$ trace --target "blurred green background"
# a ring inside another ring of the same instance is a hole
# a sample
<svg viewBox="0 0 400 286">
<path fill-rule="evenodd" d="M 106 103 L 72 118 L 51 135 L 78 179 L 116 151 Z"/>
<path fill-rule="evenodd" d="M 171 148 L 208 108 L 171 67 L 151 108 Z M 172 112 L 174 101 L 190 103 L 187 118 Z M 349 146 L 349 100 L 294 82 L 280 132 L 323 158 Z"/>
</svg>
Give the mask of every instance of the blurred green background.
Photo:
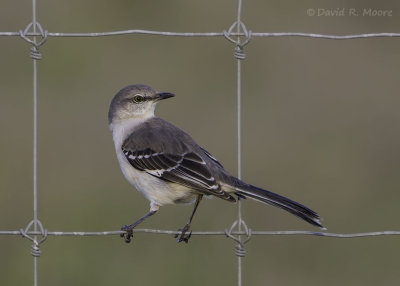
<svg viewBox="0 0 400 286">
<path fill-rule="evenodd" d="M 381 38 L 340 41 L 291 37 L 279 38 L 254 38 L 246 48 L 247 58 L 242 63 L 243 179 L 301 202 L 321 213 L 329 231 L 341 233 L 399 229 L 400 144 L 399 81 L 400 51 L 398 38 Z M 203 146 L 218 158 L 229 171 L 236 175 L 236 67 L 232 44 L 223 38 L 187 38 L 130 35 L 98 38 L 50 38 L 41 49 L 44 58 L 38 63 L 38 191 L 39 218 L 49 231 L 95 231 L 116 230 L 147 212 L 148 202 L 127 183 L 119 170 L 107 124 L 108 105 L 113 95 L 123 86 L 134 83 L 146 83 L 161 91 L 174 92 L 176 97 L 160 104 L 157 114 L 186 130 Z M 177 244 L 172 236 L 139 233 L 128 246 L 118 237 L 49 237 L 42 247 L 42 255 L 39 260 L 39 285 L 232 285 L 236 283 L 236 260 L 233 241 L 223 237 L 192 237 L 190 244 Z M 247 254 L 243 261 L 243 285 L 399 285 L 398 260 L 400 254 L 398 237 L 339 239 L 316 237 L 255 236 L 246 246 Z M 23 229 L 32 218 L 32 61 L 29 56 L 29 45 L 18 37 L 0 37 L 0 230 Z M 135 29 L 187 32 L 220 32 L 229 28 L 236 18 L 237 1 L 161 1 L 47 0 L 37 2 L 38 20 L 48 32 L 95 32 Z M 304 32 L 342 35 L 379 32 L 400 32 L 400 5 L 398 1 L 275 1 L 244 1 L 242 18 L 248 29 L 257 32 Z M 0 236 L 0 276 L 2 285 L 32 285 L 33 269 L 29 241 L 18 236 Z M 317 230 L 283 211 L 248 200 L 243 203 L 243 217 L 253 230 Z M 237 216 L 237 206 L 213 198 L 202 203 L 193 223 L 193 230 L 222 230 L 230 227 Z M 31 2 L 25 1 L 1 0 L 0 5 L 0 31 L 23 30 L 31 20 Z M 191 210 L 191 206 L 166 206 L 141 227 L 175 230 L 184 224 Z M 347 14 L 349 8 L 387 10 L 392 11 L 392 16 L 351 16 Z M 345 9 L 345 16 L 307 16 L 309 8 Z"/>
</svg>

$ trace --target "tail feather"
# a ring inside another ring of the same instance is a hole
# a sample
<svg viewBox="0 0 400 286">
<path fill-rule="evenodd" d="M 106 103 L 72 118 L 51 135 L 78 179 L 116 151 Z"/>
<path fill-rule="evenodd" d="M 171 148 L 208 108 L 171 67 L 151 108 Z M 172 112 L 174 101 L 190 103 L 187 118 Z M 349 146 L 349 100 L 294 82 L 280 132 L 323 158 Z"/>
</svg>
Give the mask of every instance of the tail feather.
<svg viewBox="0 0 400 286">
<path fill-rule="evenodd" d="M 246 185 L 238 187 L 236 193 L 239 197 L 242 196 L 254 199 L 283 209 L 298 217 L 315 226 L 325 229 L 321 223 L 321 218 L 316 212 L 305 206 L 290 199 L 280 195 L 257 187 L 250 185 Z"/>
</svg>

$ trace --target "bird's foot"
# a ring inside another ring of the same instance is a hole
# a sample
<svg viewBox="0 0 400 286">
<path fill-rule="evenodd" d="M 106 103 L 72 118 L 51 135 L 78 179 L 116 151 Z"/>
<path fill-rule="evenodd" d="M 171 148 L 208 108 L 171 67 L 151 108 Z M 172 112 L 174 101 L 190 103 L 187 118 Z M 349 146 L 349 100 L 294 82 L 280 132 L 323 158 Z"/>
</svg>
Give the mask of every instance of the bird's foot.
<svg viewBox="0 0 400 286">
<path fill-rule="evenodd" d="M 177 242 L 182 242 L 188 243 L 189 240 L 191 236 L 192 232 L 191 230 L 189 233 L 187 233 L 190 228 L 190 226 L 191 225 L 187 224 L 182 228 L 177 230 L 181 232 L 180 234 L 175 234 L 175 238 L 177 238 Z"/>
<path fill-rule="evenodd" d="M 121 233 L 120 236 L 124 239 L 126 243 L 130 243 L 131 241 L 132 236 L 133 238 L 133 228 L 131 226 L 127 225 L 126 225 L 121 228 L 121 231 L 125 231 L 125 233 Z"/>
</svg>

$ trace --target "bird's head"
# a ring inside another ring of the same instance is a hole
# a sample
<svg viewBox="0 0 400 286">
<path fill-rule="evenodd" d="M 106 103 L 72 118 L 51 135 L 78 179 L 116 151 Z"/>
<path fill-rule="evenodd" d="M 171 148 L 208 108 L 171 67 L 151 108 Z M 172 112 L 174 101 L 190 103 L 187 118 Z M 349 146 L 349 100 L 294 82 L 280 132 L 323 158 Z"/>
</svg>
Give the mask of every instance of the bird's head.
<svg viewBox="0 0 400 286">
<path fill-rule="evenodd" d="M 111 102 L 108 115 L 108 121 L 110 126 L 112 124 L 116 121 L 120 121 L 133 118 L 144 119 L 153 117 L 156 104 L 163 99 L 169 98 L 174 96 L 174 94 L 167 92 L 157 92 L 152 88 L 146 85 L 140 84 L 133 85 L 130 85 L 123 88 L 114 96 Z"/>
</svg>

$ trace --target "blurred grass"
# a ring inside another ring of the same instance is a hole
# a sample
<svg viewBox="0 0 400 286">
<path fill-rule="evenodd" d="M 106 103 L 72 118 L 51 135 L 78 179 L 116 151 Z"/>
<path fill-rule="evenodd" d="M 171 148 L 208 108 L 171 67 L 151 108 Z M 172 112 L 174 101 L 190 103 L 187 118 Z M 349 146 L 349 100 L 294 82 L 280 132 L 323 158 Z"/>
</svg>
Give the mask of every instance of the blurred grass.
<svg viewBox="0 0 400 286">
<path fill-rule="evenodd" d="M 246 48 L 247 58 L 243 63 L 243 147 L 243 176 L 245 180 L 300 201 L 318 211 L 331 232 L 354 232 L 397 229 L 399 190 L 399 88 L 398 71 L 400 56 L 396 38 L 337 41 L 297 38 L 255 38 Z M 177 97 L 160 105 L 157 114 L 191 133 L 193 137 L 219 159 L 231 173 L 236 173 L 236 67 L 231 44 L 223 38 L 181 38 L 132 35 L 102 38 L 50 38 L 42 48 L 43 58 L 38 64 L 39 108 L 39 217 L 47 229 L 57 231 L 89 231 L 114 230 L 142 215 L 148 209 L 148 202 L 125 181 L 119 169 L 107 125 L 107 108 L 112 97 L 122 86 L 133 83 L 147 83 L 158 90 L 174 92 Z M 173 237 L 138 234 L 130 245 L 124 244 L 119 237 L 50 237 L 42 246 L 42 255 L 39 261 L 39 285 L 108 285 L 120 282 L 142 285 L 233 285 L 236 280 L 236 258 L 233 253 L 234 242 L 222 237 L 193 237 L 189 245 L 177 245 Z M 347 240 L 307 237 L 254 237 L 246 246 L 248 253 L 243 262 L 245 285 L 377 285 L 396 285 L 399 277 L 396 260 L 399 255 L 397 238 L 382 237 Z M 1 52 L 0 85 L 0 230 L 12 230 L 25 227 L 32 217 L 32 66 L 27 43 L 18 38 L 0 37 Z M 168 31 L 197 32 L 221 31 L 228 28 L 236 17 L 236 3 L 228 1 L 80 1 L 38 1 L 38 20 L 49 32 L 91 32 L 138 28 Z M 398 31 L 400 6 L 397 1 L 348 1 L 307 1 L 303 4 L 284 1 L 243 1 L 243 19 L 249 30 L 260 32 L 300 32 L 342 34 Z M 26 285 L 32 282 L 32 259 L 29 253 L 29 242 L 18 237 L 1 237 L 0 276 L 4 285 Z M 243 210 L 245 221 L 252 229 L 314 229 L 282 211 L 245 200 Z M 236 206 L 214 199 L 203 202 L 193 224 L 194 230 L 219 230 L 228 228 L 236 217 Z M 0 31 L 23 30 L 30 20 L 31 4 L 5 0 L 0 3 Z M 372 8 L 393 10 L 393 17 L 308 17 L 306 9 L 319 8 Z M 184 225 L 191 207 L 167 206 L 142 226 L 151 228 L 176 229 Z"/>
</svg>

